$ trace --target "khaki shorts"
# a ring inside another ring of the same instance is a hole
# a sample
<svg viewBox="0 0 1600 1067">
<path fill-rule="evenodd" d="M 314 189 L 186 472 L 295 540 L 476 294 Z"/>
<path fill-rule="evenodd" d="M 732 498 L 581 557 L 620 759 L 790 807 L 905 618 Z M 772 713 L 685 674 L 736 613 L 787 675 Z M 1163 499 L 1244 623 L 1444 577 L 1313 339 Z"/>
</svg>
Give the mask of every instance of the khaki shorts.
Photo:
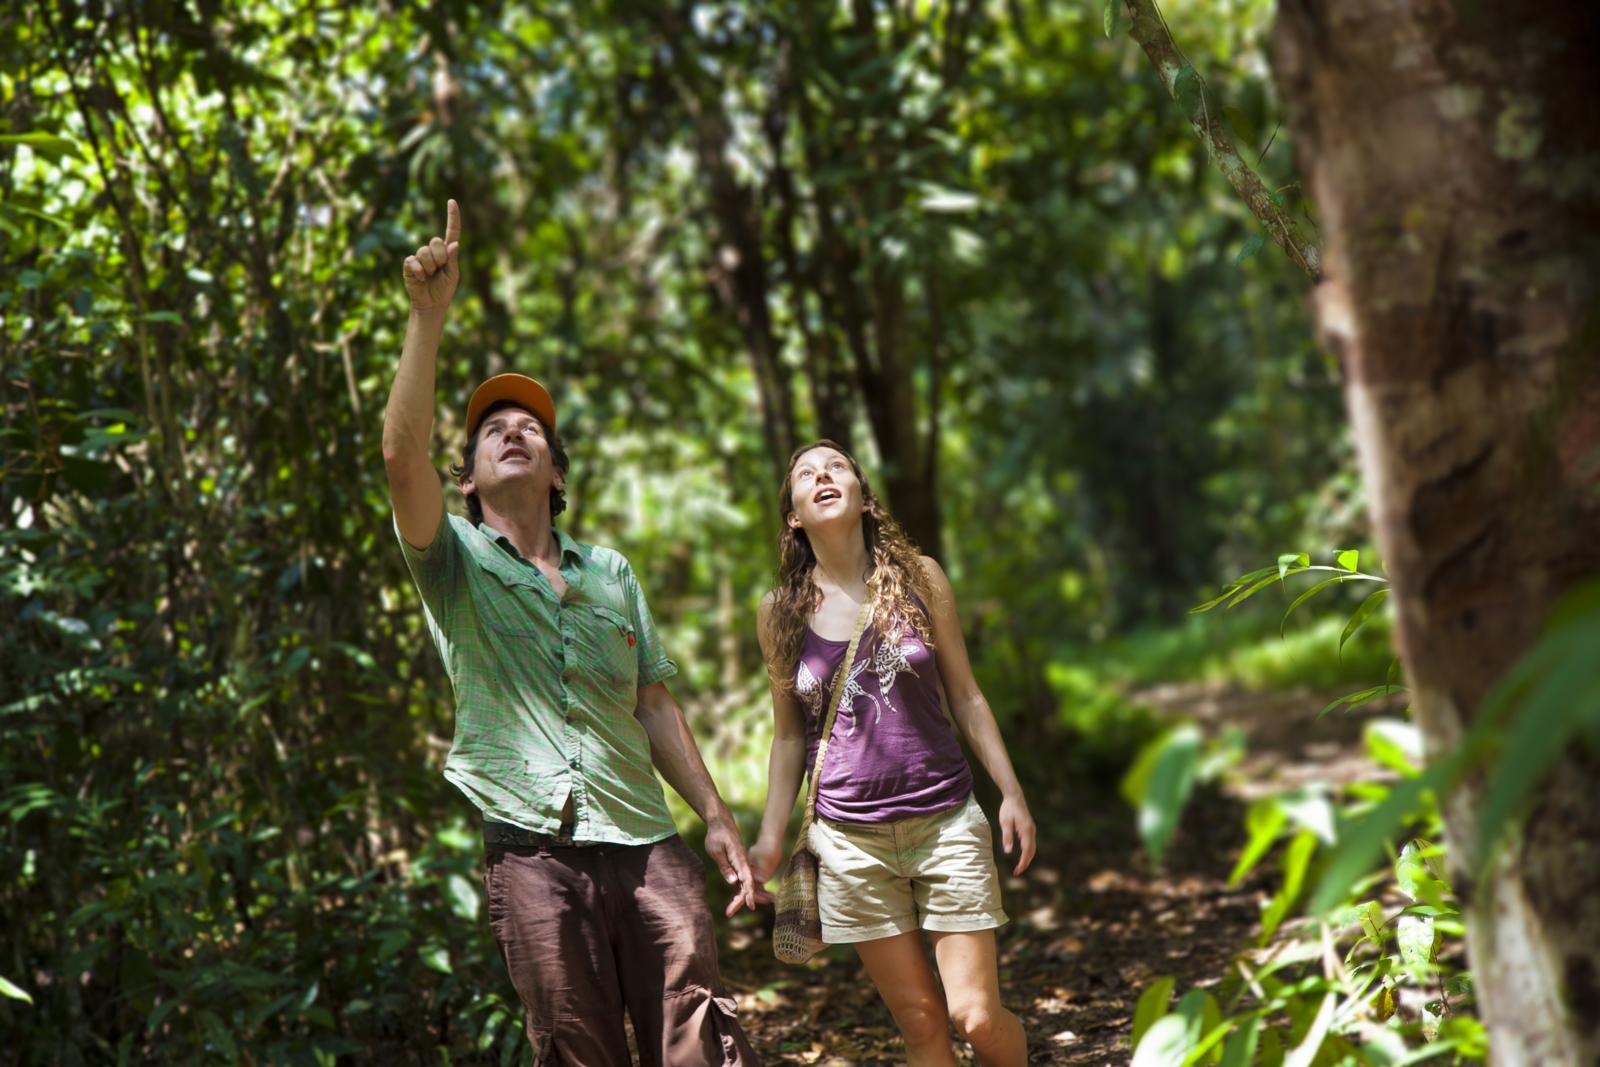
<svg viewBox="0 0 1600 1067">
<path fill-rule="evenodd" d="M 943 812 L 882 824 L 842 823 L 818 817 L 812 825 L 808 841 L 820 860 L 818 891 L 823 940 L 828 943 L 854 943 L 885 938 L 916 929 L 943 932 L 962 932 L 992 929 L 1009 921 L 1002 908 L 990 826 L 977 801 L 970 795 L 963 804 Z"/>
</svg>

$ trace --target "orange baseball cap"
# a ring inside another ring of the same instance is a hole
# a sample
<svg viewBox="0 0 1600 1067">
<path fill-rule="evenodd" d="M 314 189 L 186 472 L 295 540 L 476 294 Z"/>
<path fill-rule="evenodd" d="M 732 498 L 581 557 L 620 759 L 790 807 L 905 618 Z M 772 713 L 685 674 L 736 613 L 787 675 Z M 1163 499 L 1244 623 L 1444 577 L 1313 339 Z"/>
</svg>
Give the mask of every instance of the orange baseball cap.
<svg viewBox="0 0 1600 1067">
<path fill-rule="evenodd" d="M 505 373 L 490 378 L 479 385 L 469 400 L 466 423 L 469 438 L 475 434 L 484 412 L 497 402 L 507 399 L 530 411 L 541 419 L 552 432 L 556 430 L 556 411 L 551 395 L 541 383 L 529 377 L 514 373 Z"/>
</svg>

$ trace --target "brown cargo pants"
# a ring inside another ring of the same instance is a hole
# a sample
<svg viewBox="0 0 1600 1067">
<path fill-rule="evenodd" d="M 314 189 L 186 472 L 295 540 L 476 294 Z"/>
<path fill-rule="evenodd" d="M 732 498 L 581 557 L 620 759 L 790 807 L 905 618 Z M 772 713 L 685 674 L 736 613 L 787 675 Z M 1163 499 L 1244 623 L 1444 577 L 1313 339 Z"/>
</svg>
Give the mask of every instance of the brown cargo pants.
<svg viewBox="0 0 1600 1067">
<path fill-rule="evenodd" d="M 705 899 L 704 864 L 678 836 L 648 845 L 486 845 L 486 880 L 491 926 L 524 1009 L 536 1067 L 559 1064 L 581 1067 L 621 1067 L 630 1063 L 623 1021 L 625 1010 L 632 1021 L 642 1067 L 754 1067 L 759 1063 L 735 1017 L 735 1002 L 721 988 L 714 932 Z"/>
</svg>

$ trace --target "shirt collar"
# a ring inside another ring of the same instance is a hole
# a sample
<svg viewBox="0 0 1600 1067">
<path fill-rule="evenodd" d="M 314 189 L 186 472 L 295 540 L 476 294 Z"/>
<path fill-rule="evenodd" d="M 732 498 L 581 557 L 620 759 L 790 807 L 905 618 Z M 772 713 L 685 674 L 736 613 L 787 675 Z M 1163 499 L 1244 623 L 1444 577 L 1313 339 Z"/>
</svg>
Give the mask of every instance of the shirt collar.
<svg viewBox="0 0 1600 1067">
<path fill-rule="evenodd" d="M 558 528 L 551 528 L 560 549 L 563 563 L 570 557 L 582 563 L 583 555 L 580 544 Z M 507 551 L 516 559 L 525 559 L 510 539 L 486 522 L 482 522 L 479 527 L 480 533 Z"/>
</svg>

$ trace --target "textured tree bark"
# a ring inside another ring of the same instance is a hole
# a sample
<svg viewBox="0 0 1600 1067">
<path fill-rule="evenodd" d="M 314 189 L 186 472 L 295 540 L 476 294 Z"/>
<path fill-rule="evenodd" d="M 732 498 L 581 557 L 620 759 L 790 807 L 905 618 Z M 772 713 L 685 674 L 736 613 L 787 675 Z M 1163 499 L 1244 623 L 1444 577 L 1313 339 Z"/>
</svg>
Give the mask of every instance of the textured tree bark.
<svg viewBox="0 0 1600 1067">
<path fill-rule="evenodd" d="M 1536 6 L 1462 0 L 1283 0 L 1274 39 L 1274 61 L 1301 165 L 1322 220 L 1325 259 L 1314 297 L 1321 335 L 1345 368 L 1346 393 L 1378 539 L 1392 578 L 1397 638 L 1431 759 L 1448 750 L 1468 726 L 1491 684 L 1532 644 L 1557 597 L 1600 573 L 1600 293 L 1600 122 L 1592 105 L 1598 17 L 1593 3 L 1562 0 Z M 1445 805 L 1454 878 L 1466 906 L 1469 949 L 1479 1001 L 1497 1065 L 1600 1063 L 1600 805 L 1594 802 L 1594 756 L 1574 750 L 1536 791 L 1523 832 L 1496 859 L 1473 854 L 1480 783 L 1468 782 Z"/>
</svg>

